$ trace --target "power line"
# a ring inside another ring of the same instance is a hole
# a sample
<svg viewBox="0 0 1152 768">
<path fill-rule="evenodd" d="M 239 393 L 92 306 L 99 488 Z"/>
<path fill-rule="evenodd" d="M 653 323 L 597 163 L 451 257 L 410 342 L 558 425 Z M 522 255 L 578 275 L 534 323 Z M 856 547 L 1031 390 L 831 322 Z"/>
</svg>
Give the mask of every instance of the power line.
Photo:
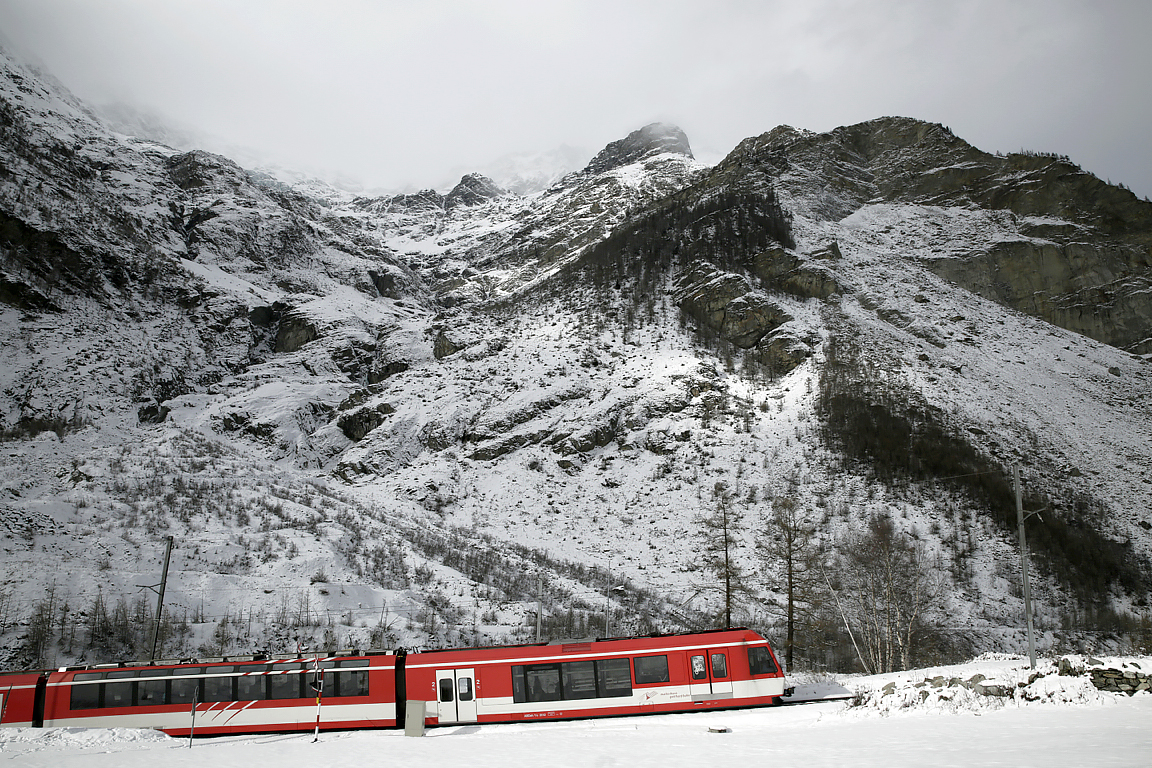
<svg viewBox="0 0 1152 768">
<path fill-rule="evenodd" d="M 932 478 L 935 480 L 945 480 L 958 479 L 985 475 L 1000 474 L 994 470 L 984 470 L 978 472 L 949 476 Z"/>
</svg>

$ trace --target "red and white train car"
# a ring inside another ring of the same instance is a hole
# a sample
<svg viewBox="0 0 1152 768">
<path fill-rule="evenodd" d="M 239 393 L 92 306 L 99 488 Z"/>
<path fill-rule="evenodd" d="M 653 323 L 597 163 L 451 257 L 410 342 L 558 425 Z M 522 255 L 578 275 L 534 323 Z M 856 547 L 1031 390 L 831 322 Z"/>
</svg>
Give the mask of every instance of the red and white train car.
<svg viewBox="0 0 1152 768">
<path fill-rule="evenodd" d="M 701 633 L 515 646 L 341 656 L 318 659 L 212 660 L 175 664 L 119 665 L 0 675 L 0 726 L 138 727 L 159 729 L 173 735 L 308 731 L 316 727 L 318 710 L 321 730 L 404 726 L 408 701 L 424 702 L 424 721 L 430 725 L 584 718 L 769 705 L 785 694 L 783 675 L 767 641 L 751 630 L 734 629 Z M 314 688 L 318 678 L 323 684 L 319 709 Z"/>
<path fill-rule="evenodd" d="M 784 677 L 766 640 L 750 630 L 738 629 L 703 633 L 494 648 L 433 651 L 407 655 L 405 662 L 407 699 L 425 701 L 428 724 L 504 722 L 546 719 L 567 719 L 758 706 L 778 703 L 784 692 Z"/>
<path fill-rule="evenodd" d="M 311 686 L 317 664 L 323 681 L 322 727 L 327 729 L 380 728 L 396 726 L 395 685 L 395 655 L 384 655 L 306 659 L 136 666 L 110 665 L 45 673 L 43 702 L 37 713 L 44 727 L 126 727 L 155 728 L 174 735 L 211 735 L 309 730 L 316 726 L 316 694 Z M 2 725 L 25 724 L 4 715 Z M 7 679 L 0 677 L 0 687 Z"/>
<path fill-rule="evenodd" d="M 16 727 L 42 727 L 43 704 L 47 681 L 45 673 L 33 672 L 18 672 L 0 675 L 0 725 Z"/>
</svg>

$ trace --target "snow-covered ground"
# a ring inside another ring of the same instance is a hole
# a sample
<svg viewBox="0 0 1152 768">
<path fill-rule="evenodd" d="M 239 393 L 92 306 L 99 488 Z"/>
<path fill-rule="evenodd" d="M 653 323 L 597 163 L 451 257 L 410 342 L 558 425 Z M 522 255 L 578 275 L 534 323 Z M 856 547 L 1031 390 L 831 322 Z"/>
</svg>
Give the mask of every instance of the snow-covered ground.
<svg viewBox="0 0 1152 768">
<path fill-rule="evenodd" d="M 480 768 L 546 764 L 552 768 L 629 766 L 687 766 L 793 764 L 863 768 L 905 766 L 1147 766 L 1152 749 L 1152 693 L 1142 692 L 1130 697 L 1097 691 L 1085 675 L 1060 676 L 1052 662 L 1040 662 L 1035 680 L 1026 659 L 995 659 L 942 668 L 868 677 L 799 680 L 797 696 L 858 692 L 855 702 L 833 701 L 779 708 L 552 723 L 449 727 L 430 730 L 424 738 L 408 738 L 398 731 L 323 733 L 316 744 L 310 734 L 231 737 L 190 742 L 149 731 L 85 729 L 7 729 L 0 731 L 0 762 L 22 766 L 149 768 L 161 761 L 168 768 L 209 764 L 219 768 L 277 765 L 281 768 L 334 767 L 386 764 L 416 768 L 464 765 Z M 1012 696 L 984 696 L 947 682 L 981 676 L 1013 690 Z M 1152 659 L 1104 659 L 1109 666 L 1152 670 Z M 946 682 L 934 687 L 925 681 L 939 678 Z"/>
</svg>

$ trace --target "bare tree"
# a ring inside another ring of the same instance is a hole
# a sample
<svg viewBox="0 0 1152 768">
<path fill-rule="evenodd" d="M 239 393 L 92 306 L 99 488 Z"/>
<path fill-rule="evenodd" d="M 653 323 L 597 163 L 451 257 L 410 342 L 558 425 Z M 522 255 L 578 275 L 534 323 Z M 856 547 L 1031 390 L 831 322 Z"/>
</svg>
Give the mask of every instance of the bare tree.
<svg viewBox="0 0 1152 768">
<path fill-rule="evenodd" d="M 896 529 L 889 517 L 879 514 L 868 521 L 865 529 L 851 534 L 841 541 L 833 579 L 839 584 L 829 586 L 837 590 L 837 603 L 846 623 L 855 629 L 853 633 L 859 640 L 859 651 L 873 673 L 879 673 L 911 668 L 919 644 L 932 632 L 928 619 L 937 608 L 942 592 L 941 570 L 918 543 L 910 541 Z"/>
<path fill-rule="evenodd" d="M 28 630 L 25 640 L 28 656 L 31 660 L 32 666 L 41 667 L 46 665 L 53 640 L 52 626 L 56 607 L 56 585 L 54 581 L 46 591 L 44 599 L 34 607 L 27 624 Z"/>
<path fill-rule="evenodd" d="M 739 564 L 736 554 L 740 544 L 740 535 L 743 529 L 743 511 L 725 483 L 717 482 L 713 489 L 713 500 L 714 508 L 711 514 L 699 514 L 694 521 L 699 527 L 698 532 L 700 547 L 696 564 L 705 574 L 705 581 L 696 585 L 696 595 L 704 592 L 719 593 L 723 602 L 723 622 L 725 627 L 731 627 L 733 613 L 742 599 L 749 594 L 744 568 Z"/>
<path fill-rule="evenodd" d="M 770 586 L 784 593 L 784 605 L 774 604 L 783 610 L 786 624 L 785 659 L 787 667 L 791 669 L 793 665 L 797 624 L 809 624 L 827 592 L 822 580 L 825 554 L 816 535 L 816 526 L 789 496 L 774 500 L 772 510 L 759 533 L 757 544 L 757 551 L 767 573 L 776 575 Z"/>
</svg>

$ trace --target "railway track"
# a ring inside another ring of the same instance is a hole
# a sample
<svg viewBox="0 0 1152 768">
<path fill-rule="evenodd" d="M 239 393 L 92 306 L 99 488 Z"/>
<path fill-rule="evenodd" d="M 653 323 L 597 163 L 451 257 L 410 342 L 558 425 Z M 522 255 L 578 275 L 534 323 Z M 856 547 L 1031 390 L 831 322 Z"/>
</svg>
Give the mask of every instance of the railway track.
<svg viewBox="0 0 1152 768">
<path fill-rule="evenodd" d="M 818 698 L 800 699 L 790 699 L 781 701 L 781 706 L 791 706 L 824 702 L 835 701 L 842 701 L 854 699 L 855 694 L 844 694 L 846 695 L 827 696 Z"/>
</svg>

